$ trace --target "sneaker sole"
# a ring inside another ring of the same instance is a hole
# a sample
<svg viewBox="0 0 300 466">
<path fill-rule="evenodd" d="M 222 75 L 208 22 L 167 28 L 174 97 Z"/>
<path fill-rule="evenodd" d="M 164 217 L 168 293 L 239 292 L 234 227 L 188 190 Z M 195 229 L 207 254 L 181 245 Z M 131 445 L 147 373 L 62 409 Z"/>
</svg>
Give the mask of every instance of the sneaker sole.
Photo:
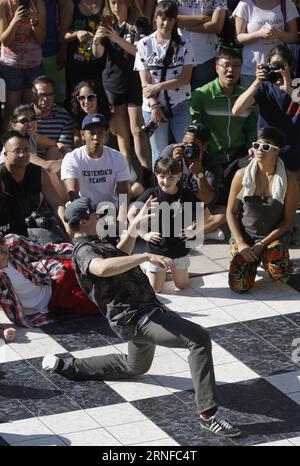
<svg viewBox="0 0 300 466">
<path fill-rule="evenodd" d="M 241 433 L 240 431 L 235 433 L 229 433 L 227 434 L 215 432 L 213 431 L 209 428 L 205 426 L 200 423 L 201 428 L 208 430 L 211 434 L 217 435 L 221 437 L 232 437 L 230 438 L 238 437 L 242 434 Z"/>
<path fill-rule="evenodd" d="M 56 368 L 57 369 L 59 362 L 59 358 L 58 360 L 57 356 L 51 355 L 46 355 L 43 360 L 42 363 L 42 369 L 48 372 L 55 372 Z"/>
</svg>

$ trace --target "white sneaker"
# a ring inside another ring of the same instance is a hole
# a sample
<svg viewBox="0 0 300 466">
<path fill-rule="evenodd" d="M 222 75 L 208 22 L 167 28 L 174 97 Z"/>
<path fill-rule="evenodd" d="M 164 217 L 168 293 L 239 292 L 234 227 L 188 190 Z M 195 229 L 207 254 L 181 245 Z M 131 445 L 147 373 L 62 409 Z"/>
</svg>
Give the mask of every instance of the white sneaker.
<svg viewBox="0 0 300 466">
<path fill-rule="evenodd" d="M 206 233 L 204 236 L 205 241 L 206 240 L 217 240 L 221 241 L 225 240 L 225 235 L 223 231 L 219 228 L 214 231 L 209 233 Z"/>
<path fill-rule="evenodd" d="M 42 369 L 48 372 L 55 372 L 59 364 L 59 359 L 58 357 L 54 355 L 48 354 L 49 355 L 45 355 L 42 362 Z"/>
</svg>

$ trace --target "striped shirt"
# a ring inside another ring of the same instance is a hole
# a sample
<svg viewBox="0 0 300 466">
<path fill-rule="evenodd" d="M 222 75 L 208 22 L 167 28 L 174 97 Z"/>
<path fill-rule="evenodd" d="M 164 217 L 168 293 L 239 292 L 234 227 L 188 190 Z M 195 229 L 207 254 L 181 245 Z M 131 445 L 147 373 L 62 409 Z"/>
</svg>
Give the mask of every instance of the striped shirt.
<svg viewBox="0 0 300 466">
<path fill-rule="evenodd" d="M 46 136 L 52 140 L 59 142 L 63 144 L 72 148 L 73 144 L 74 128 L 72 119 L 69 113 L 64 109 L 55 104 L 54 104 L 50 115 L 45 118 L 38 118 L 37 133 Z M 39 150 L 39 155 L 43 154 L 43 151 Z"/>
</svg>

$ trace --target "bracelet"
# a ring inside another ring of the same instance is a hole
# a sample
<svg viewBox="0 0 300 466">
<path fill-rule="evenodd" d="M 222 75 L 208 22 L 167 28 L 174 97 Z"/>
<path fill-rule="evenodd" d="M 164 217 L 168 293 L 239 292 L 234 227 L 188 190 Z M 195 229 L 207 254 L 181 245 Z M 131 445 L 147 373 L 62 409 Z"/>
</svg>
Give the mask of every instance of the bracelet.
<svg viewBox="0 0 300 466">
<path fill-rule="evenodd" d="M 155 104 L 150 105 L 150 109 L 154 109 L 158 107 L 159 106 L 158 103 L 153 103 Z"/>
<path fill-rule="evenodd" d="M 259 241 L 254 244 L 259 245 L 257 244 L 261 245 L 264 249 L 266 246 L 260 241 Z"/>
</svg>

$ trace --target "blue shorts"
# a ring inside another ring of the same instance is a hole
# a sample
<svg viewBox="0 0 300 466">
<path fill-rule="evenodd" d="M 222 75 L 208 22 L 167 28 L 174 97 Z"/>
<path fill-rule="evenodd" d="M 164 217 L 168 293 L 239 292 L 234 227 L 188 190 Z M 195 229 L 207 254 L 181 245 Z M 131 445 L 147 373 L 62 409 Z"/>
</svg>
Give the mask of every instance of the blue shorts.
<svg viewBox="0 0 300 466">
<path fill-rule="evenodd" d="M 42 64 L 33 68 L 23 69 L 16 68 L 0 63 L 0 76 L 5 80 L 6 86 L 6 91 L 21 91 L 25 89 L 31 89 L 33 81 L 39 76 L 43 74 L 43 68 Z"/>
</svg>

